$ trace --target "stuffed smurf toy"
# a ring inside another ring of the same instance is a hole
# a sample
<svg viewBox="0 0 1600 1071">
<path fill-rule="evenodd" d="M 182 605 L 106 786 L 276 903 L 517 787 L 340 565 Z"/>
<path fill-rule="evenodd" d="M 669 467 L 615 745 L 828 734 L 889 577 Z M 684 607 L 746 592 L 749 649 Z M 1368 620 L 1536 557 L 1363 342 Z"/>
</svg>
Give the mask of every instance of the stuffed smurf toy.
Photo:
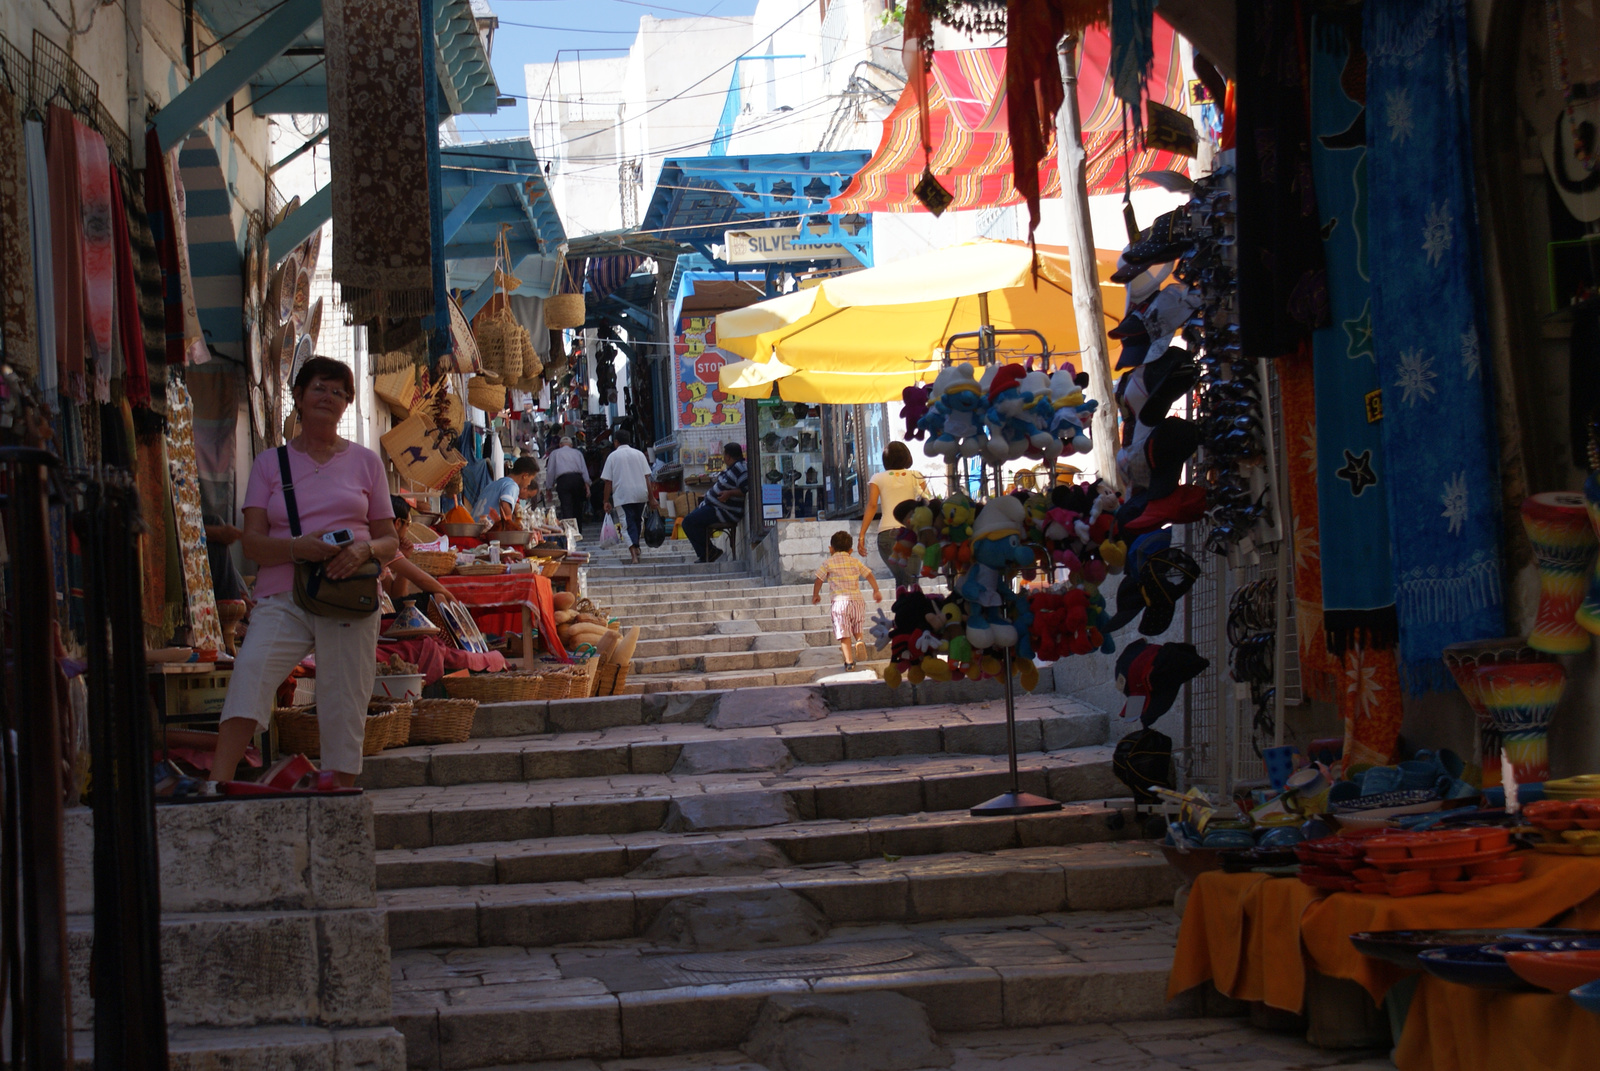
<svg viewBox="0 0 1600 1071">
<path fill-rule="evenodd" d="M 1022 568 L 1033 563 L 1032 551 L 1022 545 L 1025 517 L 1023 504 L 1012 496 L 1003 496 L 986 504 L 974 522 L 971 540 L 973 563 L 954 587 L 966 601 L 968 608 L 967 638 L 975 649 L 1016 646 L 1018 640 L 1018 628 L 993 612 L 1006 605 L 1001 593 L 1003 573 L 1013 567 Z"/>
<path fill-rule="evenodd" d="M 919 422 L 919 428 L 931 434 L 923 449 L 927 456 L 944 458 L 951 461 L 960 456 L 975 457 L 985 444 L 980 418 L 986 405 L 985 395 L 980 389 L 971 365 L 961 364 L 947 367 L 940 372 L 933 385 L 929 411 Z"/>
<path fill-rule="evenodd" d="M 1099 404 L 1096 400 L 1085 400 L 1079 380 L 1085 377 L 1074 372 L 1069 366 L 1053 374 L 1050 381 L 1050 415 L 1048 427 L 1053 440 L 1060 444 L 1059 450 L 1068 454 L 1084 454 L 1093 450 L 1087 429 Z"/>
</svg>

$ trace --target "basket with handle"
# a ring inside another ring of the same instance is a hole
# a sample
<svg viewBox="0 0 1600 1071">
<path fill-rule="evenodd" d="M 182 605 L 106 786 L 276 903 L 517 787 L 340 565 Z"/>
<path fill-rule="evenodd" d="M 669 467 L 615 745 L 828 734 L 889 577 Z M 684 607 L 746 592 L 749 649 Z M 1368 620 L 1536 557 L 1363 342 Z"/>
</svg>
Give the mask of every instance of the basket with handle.
<svg viewBox="0 0 1600 1071">
<path fill-rule="evenodd" d="M 466 461 L 454 447 L 456 433 L 447 428 L 440 428 L 433 419 L 434 400 L 449 380 L 442 376 L 420 397 L 409 415 L 381 437 L 380 442 L 400 475 L 414 482 L 433 489 L 441 488 L 467 465 Z"/>
<path fill-rule="evenodd" d="M 598 664 L 595 659 L 591 658 L 575 663 L 569 667 L 573 679 L 567 698 L 586 698 L 596 694 Z"/>
<path fill-rule="evenodd" d="M 570 693 L 571 677 L 565 666 L 534 673 L 516 673 L 504 672 L 465 677 L 443 677 L 442 682 L 450 697 L 460 699 L 475 699 L 480 703 L 514 702 L 567 697 Z"/>
<path fill-rule="evenodd" d="M 413 550 L 408 557 L 411 562 L 430 575 L 440 577 L 451 575 L 455 571 L 456 556 L 454 552 Z"/>
<path fill-rule="evenodd" d="M 412 701 L 410 719 L 410 744 L 439 744 L 463 742 L 470 738 L 472 725 L 479 702 L 474 698 L 455 698 L 451 699 L 422 699 Z"/>
<path fill-rule="evenodd" d="M 507 389 L 504 385 L 495 382 L 486 376 L 476 376 L 468 381 L 467 397 L 470 404 L 488 414 L 496 414 L 506 409 Z"/>
<path fill-rule="evenodd" d="M 621 663 L 611 662 L 600 665 L 597 671 L 597 679 L 594 694 L 598 696 L 609 696 L 620 695 L 627 682 L 628 666 Z"/>
<path fill-rule="evenodd" d="M 410 735 L 410 703 L 375 702 L 369 705 L 365 725 L 362 752 L 364 756 L 374 755 L 387 748 L 407 745 Z M 315 706 L 293 706 L 275 709 L 274 716 L 278 729 L 279 748 L 284 754 L 300 753 L 312 758 L 320 758 L 320 734 Z"/>
<path fill-rule="evenodd" d="M 544 308 L 545 325 L 553 330 L 583 327 L 586 320 L 586 305 L 582 290 L 581 280 L 573 271 L 571 258 L 566 258 L 563 267 L 563 282 L 558 293 L 547 299 Z"/>
</svg>

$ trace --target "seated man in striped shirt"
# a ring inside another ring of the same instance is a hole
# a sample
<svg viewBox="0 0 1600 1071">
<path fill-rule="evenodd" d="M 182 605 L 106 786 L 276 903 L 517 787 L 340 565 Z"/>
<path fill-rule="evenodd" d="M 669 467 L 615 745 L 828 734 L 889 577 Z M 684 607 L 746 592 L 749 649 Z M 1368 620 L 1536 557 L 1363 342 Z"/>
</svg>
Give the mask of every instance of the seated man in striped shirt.
<svg viewBox="0 0 1600 1071">
<path fill-rule="evenodd" d="M 729 441 L 723 448 L 725 467 L 699 505 L 682 520 L 683 531 L 693 547 L 700 562 L 714 561 L 722 556 L 722 550 L 709 546 L 710 528 L 734 528 L 742 516 L 747 488 L 747 468 L 741 445 Z"/>
</svg>

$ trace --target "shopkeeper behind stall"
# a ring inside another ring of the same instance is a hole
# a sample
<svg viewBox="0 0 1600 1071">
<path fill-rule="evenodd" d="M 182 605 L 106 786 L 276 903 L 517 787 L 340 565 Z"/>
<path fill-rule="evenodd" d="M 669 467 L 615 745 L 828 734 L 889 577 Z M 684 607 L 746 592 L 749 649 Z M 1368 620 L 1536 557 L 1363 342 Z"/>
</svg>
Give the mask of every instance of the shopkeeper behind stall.
<svg viewBox="0 0 1600 1071">
<path fill-rule="evenodd" d="M 915 583 L 919 574 L 908 565 L 892 558 L 898 527 L 894 519 L 896 507 L 903 501 L 931 497 L 923 475 L 913 469 L 910 450 L 904 442 L 892 441 L 882 454 L 883 470 L 870 478 L 858 543 L 858 550 L 863 559 L 868 557 L 867 542 L 869 526 L 881 507 L 881 519 L 877 540 L 878 554 L 901 588 Z"/>
<path fill-rule="evenodd" d="M 513 464 L 509 475 L 490 483 L 477 500 L 472 510 L 474 518 L 480 521 L 513 520 L 518 502 L 522 499 L 535 499 L 539 493 L 536 483 L 540 468 L 538 461 L 530 457 L 519 457 Z"/>
<path fill-rule="evenodd" d="M 322 562 L 328 578 L 345 579 L 371 558 L 386 562 L 398 553 L 389 490 L 382 463 L 374 452 L 338 436 L 338 424 L 355 391 L 350 368 L 326 357 L 312 357 L 301 367 L 291 390 L 301 431 L 285 447 L 302 535 L 292 536 L 277 449 L 264 451 L 254 460 L 243 505 L 243 550 L 259 567 L 251 626 L 238 652 L 221 717 L 212 778 L 229 781 L 255 732 L 269 724 L 276 691 L 295 666 L 314 651 L 318 659 L 317 710 L 323 768 L 337 772 L 341 785 L 352 786 L 361 768 L 366 715 L 376 670 L 375 655 L 381 618 L 377 612 L 358 619 L 317 616 L 297 605 L 293 594 L 295 562 Z"/>
</svg>

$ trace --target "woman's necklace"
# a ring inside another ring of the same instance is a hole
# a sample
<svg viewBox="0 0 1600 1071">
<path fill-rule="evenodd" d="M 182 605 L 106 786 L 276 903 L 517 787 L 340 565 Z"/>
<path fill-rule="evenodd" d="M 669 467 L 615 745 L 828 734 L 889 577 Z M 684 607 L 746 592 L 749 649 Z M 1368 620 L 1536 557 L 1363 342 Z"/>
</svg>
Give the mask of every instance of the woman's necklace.
<svg viewBox="0 0 1600 1071">
<path fill-rule="evenodd" d="M 314 475 L 320 474 L 323 468 L 330 463 L 339 453 L 337 446 L 329 447 L 327 451 L 327 456 L 319 460 L 309 443 L 301 435 L 300 446 L 302 451 L 312 463 L 314 468 Z"/>
</svg>

